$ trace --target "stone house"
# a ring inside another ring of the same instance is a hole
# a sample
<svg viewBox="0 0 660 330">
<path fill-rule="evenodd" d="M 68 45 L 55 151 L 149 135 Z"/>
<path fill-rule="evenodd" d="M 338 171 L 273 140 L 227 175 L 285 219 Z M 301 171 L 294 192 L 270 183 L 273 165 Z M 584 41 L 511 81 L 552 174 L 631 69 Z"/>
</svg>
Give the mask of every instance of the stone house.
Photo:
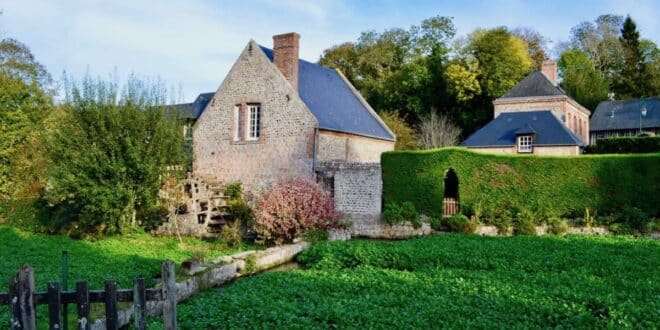
<svg viewBox="0 0 660 330">
<path fill-rule="evenodd" d="M 273 36 L 274 46 L 271 50 L 253 41 L 249 41 L 216 92 L 201 94 L 193 103 L 177 105 L 192 123 L 193 155 L 193 175 L 222 182 L 241 181 L 247 190 L 260 190 L 281 178 L 303 176 L 312 178 L 316 176 L 319 162 L 335 161 L 366 163 L 380 163 L 380 153 L 394 149 L 395 136 L 386 125 L 341 72 L 299 59 L 299 36 L 296 32 Z"/>
<path fill-rule="evenodd" d="M 541 71 L 536 71 L 530 74 L 523 79 L 503 96 L 493 101 L 494 109 L 494 119 L 489 123 L 466 139 L 461 145 L 476 150 L 497 153 L 524 153 L 562 155 L 576 155 L 581 153 L 582 148 L 589 137 L 589 119 L 590 111 L 582 106 L 566 94 L 557 84 L 557 65 L 553 60 L 548 60 L 543 63 Z"/>
<path fill-rule="evenodd" d="M 660 134 L 660 96 L 641 99 L 604 101 L 599 104 L 595 110 L 590 122 L 590 143 L 595 144 L 598 139 L 618 137 L 635 136 L 643 132 L 656 134 Z"/>
<path fill-rule="evenodd" d="M 382 183 L 380 176 L 380 154 L 394 149 L 395 136 L 387 126 L 341 72 L 299 58 L 299 36 L 296 32 L 273 36 L 273 50 L 260 45 L 253 40 L 249 41 L 216 91 L 199 95 L 194 102 L 173 106 L 185 120 L 184 134 L 192 138 L 193 152 L 192 172 L 185 181 L 186 205 L 179 221 L 184 234 L 200 236 L 215 232 L 225 223 L 227 208 L 222 192 L 224 184 L 240 181 L 246 191 L 259 194 L 278 180 L 295 177 L 305 177 L 325 183 L 332 190 L 336 208 L 346 216 L 353 214 L 362 215 L 375 220 L 380 216 Z M 176 224 L 166 223 L 159 229 L 159 233 L 172 233 Z"/>
</svg>

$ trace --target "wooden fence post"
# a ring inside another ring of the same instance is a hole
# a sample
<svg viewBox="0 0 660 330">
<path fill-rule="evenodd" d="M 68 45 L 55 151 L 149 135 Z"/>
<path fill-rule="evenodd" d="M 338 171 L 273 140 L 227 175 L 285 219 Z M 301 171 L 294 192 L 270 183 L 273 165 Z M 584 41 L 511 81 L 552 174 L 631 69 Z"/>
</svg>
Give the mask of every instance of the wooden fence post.
<svg viewBox="0 0 660 330">
<path fill-rule="evenodd" d="M 61 291 L 59 282 L 49 282 L 48 285 L 48 292 L 47 290 L 48 298 L 49 322 L 49 329 L 54 330 L 62 330 L 62 313 L 60 308 L 61 304 Z"/>
<path fill-rule="evenodd" d="M 164 330 L 173 330 L 177 329 L 177 317 L 176 312 L 177 294 L 176 285 L 175 268 L 174 263 L 170 260 L 168 260 L 163 263 L 162 270 L 163 292 L 163 308 Z"/>
<path fill-rule="evenodd" d="M 134 280 L 133 304 L 134 310 L 134 316 L 135 326 L 136 330 L 146 330 L 146 295 L 145 282 L 143 278 L 139 278 Z"/>
<path fill-rule="evenodd" d="M 36 324 L 35 303 L 34 298 L 35 290 L 34 269 L 28 265 L 23 265 L 17 276 L 18 278 L 17 295 L 19 307 L 19 314 L 13 317 L 18 317 L 18 329 L 29 330 L 36 330 Z"/>
<path fill-rule="evenodd" d="M 76 294 L 77 314 L 78 330 L 90 330 L 91 327 L 89 317 L 90 310 L 89 301 L 89 296 L 88 281 L 80 281 L 76 283 Z"/>
<path fill-rule="evenodd" d="M 23 329 L 21 317 L 20 313 L 19 294 L 19 278 L 17 273 L 11 280 L 9 288 L 10 302 L 10 312 L 11 316 L 10 321 L 12 330 Z"/>
<path fill-rule="evenodd" d="M 115 280 L 106 280 L 105 283 L 105 295 L 106 329 L 111 330 L 118 330 L 118 321 L 117 298 L 117 288 Z"/>
</svg>

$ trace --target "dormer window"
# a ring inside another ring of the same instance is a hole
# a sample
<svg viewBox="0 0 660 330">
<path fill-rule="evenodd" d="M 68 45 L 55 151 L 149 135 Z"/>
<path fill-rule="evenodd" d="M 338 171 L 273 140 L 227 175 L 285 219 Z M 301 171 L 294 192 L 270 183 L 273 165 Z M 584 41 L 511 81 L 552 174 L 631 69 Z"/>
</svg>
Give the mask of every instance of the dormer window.
<svg viewBox="0 0 660 330">
<path fill-rule="evenodd" d="M 518 137 L 518 153 L 532 153 L 533 151 L 533 136 L 531 135 L 521 135 L 519 136 Z"/>
</svg>

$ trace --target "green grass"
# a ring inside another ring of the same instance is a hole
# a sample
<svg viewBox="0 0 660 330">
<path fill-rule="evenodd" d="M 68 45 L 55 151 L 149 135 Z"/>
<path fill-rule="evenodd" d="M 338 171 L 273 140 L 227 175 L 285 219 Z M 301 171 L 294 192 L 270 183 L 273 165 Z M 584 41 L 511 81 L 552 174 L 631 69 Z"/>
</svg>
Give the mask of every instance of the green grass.
<svg viewBox="0 0 660 330">
<path fill-rule="evenodd" d="M 285 272 L 272 272 L 240 280 L 230 285 L 207 291 L 178 306 L 179 326 L 184 329 L 249 328 L 466 328 L 531 328 L 562 327 L 566 328 L 623 327 L 654 328 L 660 323 L 660 242 L 626 237 L 551 236 L 495 238 L 449 234 L 398 242 L 355 241 L 319 244 L 303 253 L 299 259 L 308 269 Z"/>
<path fill-rule="evenodd" d="M 181 244 L 176 238 L 155 237 L 142 233 L 105 238 L 94 242 L 88 241 L 74 240 L 64 236 L 59 236 L 30 233 L 10 226 L 0 225 L 0 283 L 8 283 L 23 264 L 29 264 L 35 268 L 35 280 L 38 290 L 45 291 L 48 281 L 59 280 L 61 271 L 60 264 L 62 251 L 66 250 L 69 254 L 69 287 L 73 288 L 77 279 L 89 280 L 92 289 L 102 289 L 105 279 L 116 279 L 120 288 L 130 288 L 134 278 L 145 277 L 148 286 L 154 285 L 153 276 L 159 276 L 162 263 L 166 258 L 178 263 L 191 257 L 193 251 L 205 251 L 208 259 L 238 251 L 224 248 L 219 242 L 212 243 L 192 238 L 185 238 Z M 7 306 L 0 306 L 0 328 L 4 329 L 8 327 Z M 8 292 L 6 285 L 1 285 L 0 292 Z M 45 309 L 39 311 L 42 317 L 46 316 Z"/>
</svg>

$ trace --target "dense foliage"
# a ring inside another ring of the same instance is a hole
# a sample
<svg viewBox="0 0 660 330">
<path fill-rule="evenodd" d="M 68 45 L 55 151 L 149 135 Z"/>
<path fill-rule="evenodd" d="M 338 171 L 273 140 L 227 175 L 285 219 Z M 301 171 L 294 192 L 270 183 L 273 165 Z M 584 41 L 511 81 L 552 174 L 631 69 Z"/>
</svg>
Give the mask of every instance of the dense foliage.
<svg viewBox="0 0 660 330">
<path fill-rule="evenodd" d="M 616 99 L 629 99 L 660 94 L 660 50 L 653 41 L 641 37 L 633 18 L 607 14 L 599 16 L 592 22 L 583 22 L 572 28 L 570 42 L 564 45 L 560 55 L 560 74 L 562 78 L 562 85 L 569 95 L 592 110 L 599 102 L 607 99 L 607 92 L 611 92 Z"/>
<path fill-rule="evenodd" d="M 228 286 L 202 293 L 178 306 L 179 326 L 185 329 L 238 328 L 420 328 L 624 328 L 628 327 L 651 328 L 660 323 L 658 293 L 660 289 L 660 246 L 657 241 L 619 237 L 526 237 L 494 238 L 448 234 L 399 242 L 358 241 L 321 243 L 302 253 L 297 260 L 311 269 L 282 272 L 272 272 L 238 281 Z"/>
<path fill-rule="evenodd" d="M 40 189 L 43 177 L 43 158 L 38 154 L 42 151 L 44 129 L 48 126 L 46 122 L 53 108 L 52 99 L 52 93 L 48 88 L 50 84 L 50 77 L 42 65 L 37 62 L 27 46 L 13 39 L 1 39 L 0 44 L 0 199 L 20 197 L 24 194 L 31 194 Z"/>
<path fill-rule="evenodd" d="M 152 278 L 160 273 L 162 262 L 166 259 L 181 262 L 191 257 L 192 254 L 201 251 L 209 258 L 236 252 L 241 246 L 228 251 L 222 242 L 210 243 L 187 237 L 181 242 L 173 238 L 156 238 L 144 233 L 136 233 L 106 238 L 96 241 L 85 241 L 75 240 L 62 236 L 53 236 L 29 233 L 6 225 L 0 225 L 0 241 L 2 245 L 0 252 L 0 283 L 7 283 L 23 264 L 32 265 L 35 269 L 35 280 L 38 290 L 45 291 L 48 281 L 59 280 L 60 274 L 60 259 L 62 251 L 69 251 L 69 284 L 71 289 L 73 282 L 80 279 L 89 280 L 92 289 L 102 289 L 104 281 L 111 278 L 117 280 L 120 288 L 131 288 L 134 278 L 145 277 L 148 287 L 156 284 Z M 6 306 L 0 306 L 0 328 L 9 329 L 9 317 Z M 47 318 L 47 311 L 45 308 L 37 313 L 39 317 Z M 0 292 L 6 292 L 6 286 L 2 285 Z"/>
<path fill-rule="evenodd" d="M 150 85 L 132 77 L 121 93 L 116 84 L 87 78 L 80 84 L 68 84 L 66 102 L 64 106 L 66 117 L 51 138 L 50 151 L 55 162 L 50 174 L 44 199 L 48 204 L 51 216 L 45 225 L 53 231 L 61 231 L 75 235 L 86 234 L 106 234 L 121 233 L 138 224 L 142 214 L 150 214 L 159 204 L 159 191 L 169 177 L 176 176 L 185 163 L 184 143 L 177 118 L 165 113 L 163 106 L 164 96 L 162 87 L 156 84 Z"/>
<path fill-rule="evenodd" d="M 443 114 L 459 125 L 465 134 L 470 133 L 492 118 L 492 100 L 498 97 L 536 67 L 536 61 L 546 56 L 543 47 L 543 37 L 531 29 L 519 29 L 512 31 L 503 27 L 488 30 L 478 29 L 464 39 L 454 39 L 455 28 L 452 18 L 437 16 L 422 21 L 420 25 L 413 25 L 409 29 L 393 28 L 381 32 L 371 31 L 363 32 L 357 41 L 344 43 L 325 50 L 319 63 L 341 70 L 374 108 L 381 112 L 397 112 L 411 124 L 417 124 L 430 114 Z"/>
<path fill-rule="evenodd" d="M 602 154 L 641 153 L 655 153 L 660 152 L 660 136 L 642 136 L 638 137 L 623 137 L 603 139 L 598 139 L 595 145 L 590 145 L 585 149 L 585 153 L 596 154 Z"/>
<path fill-rule="evenodd" d="M 258 200 L 255 216 L 255 230 L 261 239 L 270 244 L 279 244 L 291 241 L 306 231 L 313 229 L 327 229 L 337 225 L 338 217 L 331 194 L 320 184 L 305 178 L 296 178 L 287 180 L 283 180 L 272 185 Z"/>
<path fill-rule="evenodd" d="M 536 211 L 536 218 L 547 218 L 555 216 L 574 217 L 583 215 L 586 208 L 590 208 L 602 215 L 612 214 L 629 207 L 636 207 L 652 216 L 660 215 L 660 197 L 656 183 L 660 181 L 660 154 L 634 155 L 601 155 L 574 157 L 546 157 L 530 155 L 498 155 L 479 153 L 460 148 L 448 148 L 429 151 L 402 151 L 390 152 L 382 154 L 383 184 L 383 202 L 412 202 L 419 212 L 429 215 L 441 215 L 445 172 L 451 168 L 458 174 L 461 209 L 468 214 L 479 213 L 486 218 L 516 217 L 520 211 Z"/>
</svg>

